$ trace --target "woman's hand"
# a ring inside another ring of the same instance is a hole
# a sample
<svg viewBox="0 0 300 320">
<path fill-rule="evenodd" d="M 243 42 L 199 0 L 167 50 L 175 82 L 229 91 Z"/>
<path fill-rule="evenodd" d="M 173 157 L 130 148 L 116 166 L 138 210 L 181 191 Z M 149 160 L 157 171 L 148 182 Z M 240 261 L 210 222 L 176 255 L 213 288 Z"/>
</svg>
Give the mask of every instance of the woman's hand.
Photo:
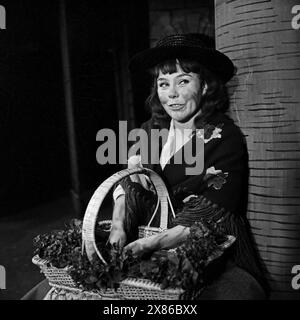
<svg viewBox="0 0 300 320">
<path fill-rule="evenodd" d="M 139 256 L 145 253 L 150 253 L 148 252 L 164 249 L 170 249 L 179 246 L 182 242 L 186 240 L 187 236 L 189 235 L 190 229 L 186 227 L 178 225 L 172 228 L 146 238 L 142 238 L 135 241 L 127 245 L 123 250 L 132 250 L 133 255 Z"/>
<path fill-rule="evenodd" d="M 115 244 L 120 248 L 124 248 L 122 247 L 126 244 L 127 238 L 126 234 L 122 226 L 120 225 L 113 225 L 110 234 L 109 239 L 109 243 L 113 245 L 114 244 Z"/>
<path fill-rule="evenodd" d="M 147 237 L 149 238 L 142 238 L 137 240 L 130 243 L 126 246 L 124 248 L 125 251 L 130 250 L 131 250 L 133 255 L 136 256 L 140 256 L 151 251 L 154 251 L 155 249 L 155 238 L 151 237 Z"/>
</svg>

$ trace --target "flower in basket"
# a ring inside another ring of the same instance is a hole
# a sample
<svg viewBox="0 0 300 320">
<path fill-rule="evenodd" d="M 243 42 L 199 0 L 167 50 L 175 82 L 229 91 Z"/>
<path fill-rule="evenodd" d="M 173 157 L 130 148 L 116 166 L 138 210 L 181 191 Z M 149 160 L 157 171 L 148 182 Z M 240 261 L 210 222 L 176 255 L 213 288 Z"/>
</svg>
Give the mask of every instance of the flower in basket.
<svg viewBox="0 0 300 320">
<path fill-rule="evenodd" d="M 69 222 L 66 226 L 66 230 L 55 230 L 48 234 L 39 235 L 34 238 L 33 243 L 35 248 L 34 255 L 38 255 L 41 259 L 44 259 L 48 261 L 48 263 L 55 267 L 59 268 L 63 268 L 71 264 L 72 260 L 80 254 L 81 248 L 81 231 L 82 224 L 80 220 L 74 219 Z"/>
<path fill-rule="evenodd" d="M 105 265 L 96 255 L 90 262 L 85 254 L 81 254 L 81 222 L 77 220 L 70 223 L 65 230 L 55 231 L 49 234 L 37 236 L 34 241 L 35 247 L 35 253 L 52 265 L 58 268 L 68 267 L 68 272 L 79 288 L 90 291 L 96 290 L 117 289 L 122 281 L 128 277 L 146 279 L 160 285 L 161 289 L 172 288 L 182 288 L 184 292 L 180 298 L 185 299 L 196 299 L 201 293 L 206 284 L 205 271 L 210 262 L 221 255 L 224 250 L 219 246 L 227 239 L 216 223 L 205 221 L 196 222 L 190 229 L 190 234 L 185 242 L 176 249 L 155 251 L 150 257 L 135 257 L 129 249 L 125 253 L 118 247 L 107 244 L 108 231 L 97 227 L 96 232 L 96 243 L 107 263 Z"/>
<path fill-rule="evenodd" d="M 190 230 L 190 234 L 185 242 L 178 248 L 170 250 L 161 250 L 154 252 L 149 259 L 140 261 L 139 273 L 136 269 L 134 274 L 130 274 L 131 277 L 141 278 L 150 280 L 160 285 L 161 289 L 172 288 L 180 288 L 184 290 L 180 297 L 182 299 L 197 299 L 205 287 L 207 281 L 206 272 L 211 262 L 222 255 L 225 248 L 221 246 L 228 238 L 220 228 L 217 223 L 202 220 L 193 224 Z"/>
<path fill-rule="evenodd" d="M 107 245 L 108 231 L 103 227 L 98 226 L 96 229 L 96 240 L 98 248 L 101 248 L 102 256 L 109 263 L 105 264 L 95 256 L 90 262 L 86 255 L 81 253 L 82 245 L 82 221 L 78 220 L 72 220 L 64 230 L 53 231 L 49 234 L 38 235 L 34 240 L 34 254 L 47 261 L 47 265 L 62 269 L 67 267 L 67 271 L 79 288 L 86 290 L 95 290 L 111 288 L 116 289 L 121 280 L 125 278 L 129 267 L 133 259 L 128 256 L 124 257 L 121 249 L 116 246 Z"/>
</svg>

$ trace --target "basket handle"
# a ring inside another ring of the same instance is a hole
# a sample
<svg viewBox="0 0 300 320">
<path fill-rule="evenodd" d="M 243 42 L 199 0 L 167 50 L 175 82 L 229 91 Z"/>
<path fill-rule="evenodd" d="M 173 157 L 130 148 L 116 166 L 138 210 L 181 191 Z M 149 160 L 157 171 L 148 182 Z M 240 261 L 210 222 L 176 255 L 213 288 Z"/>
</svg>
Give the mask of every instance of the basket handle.
<svg viewBox="0 0 300 320">
<path fill-rule="evenodd" d="M 134 168 L 121 170 L 108 178 L 97 188 L 89 202 L 84 216 L 82 230 L 82 251 L 85 249 L 89 260 L 91 261 L 93 253 L 96 253 L 103 263 L 106 264 L 106 262 L 102 256 L 96 245 L 95 236 L 95 229 L 98 213 L 101 205 L 104 199 L 114 184 L 118 182 L 124 178 L 133 174 L 148 174 L 151 181 L 155 187 L 158 198 L 158 203 L 161 209 L 160 222 L 160 228 L 163 230 L 167 229 L 168 219 L 168 203 L 171 203 L 169 197 L 168 191 L 161 177 L 154 171 L 147 168 L 134 167 Z M 158 205 L 157 205 L 153 215 L 149 223 L 150 224 L 158 209 Z M 174 211 L 171 206 L 173 215 L 174 215 Z"/>
</svg>

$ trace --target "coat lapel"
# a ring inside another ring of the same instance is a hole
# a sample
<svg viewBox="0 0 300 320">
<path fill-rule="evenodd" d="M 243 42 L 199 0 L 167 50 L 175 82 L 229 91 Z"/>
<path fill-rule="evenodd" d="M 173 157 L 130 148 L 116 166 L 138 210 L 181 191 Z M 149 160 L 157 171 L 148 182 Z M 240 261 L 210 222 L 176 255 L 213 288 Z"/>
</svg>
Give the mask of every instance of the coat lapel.
<svg viewBox="0 0 300 320">
<path fill-rule="evenodd" d="M 169 182 L 172 186 L 182 182 L 191 177 L 191 175 L 186 175 L 186 168 L 193 168 L 195 165 L 195 163 L 190 163 L 192 159 L 190 153 L 192 149 L 192 154 L 195 154 L 196 139 L 201 139 L 194 134 L 192 138 L 180 149 L 173 155 L 162 171 L 165 176 Z M 197 175 L 201 175 L 201 172 L 198 172 Z M 200 154 L 196 156 L 204 156 Z M 198 158 L 197 161 L 201 161 Z"/>
</svg>

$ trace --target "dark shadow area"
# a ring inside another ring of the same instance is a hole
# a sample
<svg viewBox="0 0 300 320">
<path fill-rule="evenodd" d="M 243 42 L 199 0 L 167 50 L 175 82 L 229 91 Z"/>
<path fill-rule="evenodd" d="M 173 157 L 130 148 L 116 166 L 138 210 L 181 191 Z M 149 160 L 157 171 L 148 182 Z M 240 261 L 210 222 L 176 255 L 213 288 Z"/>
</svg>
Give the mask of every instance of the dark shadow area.
<svg viewBox="0 0 300 320">
<path fill-rule="evenodd" d="M 30 288 L 45 278 L 31 262 L 33 252 L 32 241 L 36 235 L 60 228 L 72 218 L 82 218 L 89 200 L 95 190 L 104 180 L 124 167 L 118 164 L 99 164 L 96 159 L 96 152 L 101 142 L 96 142 L 96 135 L 99 130 L 106 128 L 118 132 L 118 121 L 127 119 L 126 112 L 122 120 L 116 105 L 120 104 L 117 88 L 116 76 L 121 72 L 118 68 L 125 51 L 127 56 L 145 47 L 148 42 L 148 3 L 132 0 L 119 5 L 108 1 L 75 1 L 65 0 L 68 37 L 74 120 L 77 152 L 79 191 L 81 211 L 76 213 L 71 196 L 74 186 L 74 177 L 71 173 L 69 135 L 65 99 L 65 86 L 63 75 L 60 12 L 59 0 L 31 1 L 19 0 L 5 0 L 0 3 L 6 8 L 7 29 L 1 30 L 0 55 L 0 94 L 1 102 L 0 115 L 1 143 L 0 172 L 1 176 L 0 191 L 0 264 L 6 268 L 7 279 L 6 284 L 7 289 L 0 291 L 0 299 L 20 299 Z M 104 214 L 100 218 L 110 218 L 112 201 L 110 193 L 102 204 Z M 144 97 L 144 88 L 133 88 L 135 95 L 134 104 L 139 104 Z M 142 106 L 136 122 L 141 122 L 144 110 Z M 120 54 L 116 59 L 112 52 Z"/>
<path fill-rule="evenodd" d="M 72 208 L 72 202 L 70 198 L 64 197 L 49 203 L 38 206 L 15 215 L 13 220 L 8 217 L 4 217 L 0 218 L 0 250 L 1 264 L 6 268 L 6 289 L 0 291 L 0 299 L 7 300 L 14 300 L 19 299 L 34 286 L 45 278 L 36 265 L 32 264 L 31 260 L 33 256 L 33 238 L 39 234 L 47 233 L 57 229 L 63 229 L 66 223 L 76 217 Z M 110 219 L 111 215 L 111 205 L 101 207 L 99 215 L 102 220 Z M 88 201 L 89 194 L 84 195 L 84 200 Z"/>
<path fill-rule="evenodd" d="M 78 181 L 79 186 L 76 191 L 79 195 L 89 190 L 94 190 L 104 180 L 123 166 L 116 164 L 99 164 L 96 159 L 96 152 L 101 142 L 96 141 L 97 132 L 105 127 L 118 133 L 118 120 L 128 120 L 126 111 L 120 119 L 120 111 L 117 106 L 122 104 L 122 96 L 117 94 L 120 85 L 115 77 L 124 71 L 118 68 L 125 56 L 124 51 L 128 56 L 148 45 L 148 12 L 147 1 L 142 4 L 135 0 L 116 6 L 108 1 L 83 1 L 77 2 L 66 0 L 66 21 L 68 34 L 70 69 L 71 76 L 75 135 L 74 137 L 77 151 L 78 178 L 71 171 L 70 134 L 65 99 L 65 85 L 63 74 L 60 13 L 60 1 L 36 1 L 11 0 L 0 3 L 7 9 L 7 30 L 1 30 L 0 54 L 1 142 L 1 150 L 4 150 L 1 157 L 0 216 L 12 215 L 38 205 L 69 195 L 70 190 L 74 190 L 74 181 Z M 136 119 L 138 124 L 142 123 L 145 111 L 141 102 L 144 97 L 146 85 L 142 87 L 138 81 L 139 87 L 134 86 L 133 91 L 135 97 L 133 103 L 139 105 Z M 82 202 L 82 216 L 86 204 Z M 123 83 L 130 80 L 123 77 Z M 137 23 L 142 27 L 136 28 Z"/>
</svg>

